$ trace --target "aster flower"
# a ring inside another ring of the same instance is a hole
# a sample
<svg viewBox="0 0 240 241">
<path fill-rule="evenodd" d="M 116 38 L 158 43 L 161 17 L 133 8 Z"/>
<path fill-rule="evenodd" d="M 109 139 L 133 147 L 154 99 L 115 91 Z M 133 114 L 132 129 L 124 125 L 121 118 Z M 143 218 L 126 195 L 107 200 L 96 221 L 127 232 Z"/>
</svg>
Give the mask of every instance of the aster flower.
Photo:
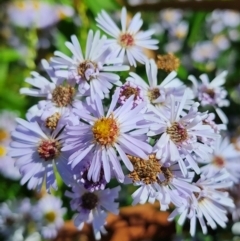
<svg viewBox="0 0 240 241">
<path fill-rule="evenodd" d="M 145 62 L 146 68 L 147 79 L 148 83 L 135 73 L 131 72 L 129 77 L 127 79 L 130 83 L 134 83 L 143 93 L 144 97 L 144 101 L 145 101 L 150 105 L 154 105 L 165 112 L 170 109 L 169 102 L 169 98 L 171 94 L 180 100 L 186 88 L 182 82 L 179 79 L 175 78 L 177 74 L 174 70 L 158 85 L 158 77 L 157 79 L 158 70 L 157 66 L 154 60 L 152 59 Z"/>
<path fill-rule="evenodd" d="M 201 163 L 206 165 L 201 167 L 201 172 L 208 176 L 212 176 L 223 168 L 230 174 L 229 177 L 233 182 L 238 183 L 240 179 L 240 167 L 239 169 L 240 161 L 240 153 L 235 149 L 234 145 L 230 142 L 228 137 L 224 137 L 226 138 L 219 138 L 215 143 L 215 145 L 214 150 L 212 154 L 210 154 L 208 158 L 200 161 Z"/>
<path fill-rule="evenodd" d="M 101 239 L 101 232 L 104 233 L 106 232 L 104 226 L 106 222 L 107 212 L 115 213 L 113 214 L 117 215 L 119 211 L 118 208 L 119 204 L 114 201 L 119 197 L 120 186 L 110 189 L 108 188 L 104 190 L 94 191 L 96 192 L 90 192 L 81 185 L 76 185 L 72 187 L 72 192 L 66 191 L 65 195 L 72 199 L 70 203 L 72 211 L 77 211 L 77 215 L 75 216 L 74 221 L 75 226 L 82 230 L 84 223 L 92 223 L 94 234 L 96 239 Z"/>
<path fill-rule="evenodd" d="M 7 155 L 9 147 L 9 144 L 11 140 L 11 131 L 15 130 L 16 125 L 15 118 L 18 116 L 14 113 L 9 111 L 4 111 L 0 113 L 0 174 L 9 179 L 16 180 L 20 179 L 20 174 L 18 169 L 14 166 L 15 162 L 15 160 Z"/>
<path fill-rule="evenodd" d="M 75 152 L 69 158 L 73 168 L 87 156 L 93 154 L 93 158 L 88 173 L 88 179 L 95 182 L 99 180 L 100 171 L 103 166 L 104 176 L 106 181 L 109 182 L 111 177 L 112 168 L 119 181 L 123 181 L 124 177 L 123 172 L 118 159 L 117 152 L 127 168 L 132 171 L 133 167 L 126 154 L 133 154 L 143 158 L 147 158 L 147 153 L 151 152 L 152 148 L 145 140 L 149 124 L 144 119 L 143 113 L 139 113 L 145 108 L 144 102 L 133 109 L 132 108 L 132 103 L 134 96 L 132 96 L 121 106 L 114 110 L 115 107 L 119 98 L 119 90 L 118 88 L 113 96 L 111 103 L 106 115 L 104 113 L 103 107 L 100 99 L 94 101 L 91 109 L 87 110 L 82 109 L 80 110 L 76 109 L 75 114 L 81 118 L 82 122 L 80 125 L 67 127 L 66 143 L 62 150 L 67 150 Z"/>
<path fill-rule="evenodd" d="M 28 0 L 22 1 L 23 0 L 18 0 L 10 3 L 7 7 L 7 13 L 10 20 L 12 24 L 22 27 L 27 28 L 36 27 L 40 29 L 46 28 L 55 24 L 65 17 L 69 17 L 73 16 L 74 11 L 70 6 L 54 4 L 54 5 L 44 2 Z"/>
<path fill-rule="evenodd" d="M 32 213 L 32 206 L 30 200 L 27 198 L 23 198 L 25 199 L 5 202 L 0 204 L 0 235 L 6 238 L 6 240 L 19 240 L 20 236 L 20 240 L 24 240 L 24 233 L 26 233 L 26 228 L 30 220 L 32 220 L 31 211 Z"/>
<path fill-rule="evenodd" d="M 5 110 L 1 112 L 0 113 L 0 143 L 5 145 L 9 144 L 9 143 L 11 139 L 11 135 L 10 133 L 15 129 L 16 125 L 15 118 L 17 117 L 16 113 L 9 111 Z"/>
<path fill-rule="evenodd" d="M 229 106 L 229 100 L 226 99 L 227 93 L 227 91 L 221 86 L 225 83 L 226 79 L 227 71 L 225 71 L 223 72 L 217 76 L 210 82 L 208 77 L 206 74 L 202 74 L 199 78 L 201 79 L 202 83 L 203 84 L 199 84 L 197 80 L 194 76 L 191 75 L 187 78 L 192 81 L 193 85 L 193 89 L 196 97 L 197 97 L 200 102 L 202 106 L 204 106 L 208 105 L 213 106 L 219 117 L 222 121 L 223 123 L 227 124 L 228 120 L 226 116 L 222 110 L 220 108 L 225 106 Z"/>
<path fill-rule="evenodd" d="M 46 188 L 49 192 L 51 187 L 55 189 L 57 188 L 56 178 L 54 172 L 54 165 L 57 169 L 65 182 L 71 181 L 71 173 L 67 164 L 67 153 L 62 154 L 61 149 L 63 145 L 63 135 L 62 131 L 64 124 L 59 124 L 55 130 L 51 132 L 46 128 L 41 128 L 37 122 L 29 122 L 19 118 L 16 119 L 18 125 L 16 130 L 12 132 L 12 137 L 13 141 L 10 143 L 11 148 L 9 152 L 9 155 L 16 158 L 16 165 L 19 169 L 20 173 L 22 176 L 21 183 L 22 185 L 28 182 L 28 188 L 40 190 L 44 182 L 46 181 Z"/>
<path fill-rule="evenodd" d="M 126 55 L 131 66 L 136 66 L 136 61 L 144 64 L 147 58 L 143 52 L 143 48 L 150 49 L 158 49 L 157 45 L 159 41 L 151 39 L 151 37 L 154 33 L 154 30 L 150 30 L 143 32 L 144 31 L 139 31 L 144 21 L 141 18 L 141 14 L 137 13 L 132 19 L 127 26 L 127 12 L 125 7 L 123 7 L 121 13 L 121 31 L 118 27 L 104 10 L 101 11 L 96 18 L 97 26 L 101 28 L 105 32 L 114 38 L 107 40 L 106 46 L 111 47 L 114 51 L 111 55 L 115 57 L 120 57 L 122 60 L 126 53 Z"/>
<path fill-rule="evenodd" d="M 189 111 L 182 118 L 180 115 L 182 111 L 186 101 L 187 97 L 187 92 L 185 92 L 182 98 L 181 102 L 176 101 L 172 95 L 171 102 L 171 111 L 170 116 L 164 116 L 160 111 L 153 107 L 151 109 L 155 115 L 150 118 L 155 124 L 150 125 L 150 132 L 147 134 L 150 136 L 157 137 L 156 143 L 153 149 L 156 154 L 157 158 L 161 158 L 164 163 L 166 160 L 173 161 L 178 161 L 180 167 L 185 177 L 187 175 L 187 171 L 186 164 L 193 168 L 195 172 L 199 174 L 200 170 L 192 153 L 202 158 L 206 157 L 208 152 L 212 153 L 212 149 L 208 146 L 208 143 L 203 143 L 198 141 L 198 138 L 204 137 L 205 138 L 215 139 L 219 136 L 213 132 L 211 127 L 207 125 L 203 125 L 202 120 L 207 116 L 198 112 L 198 103 L 193 104 Z"/>
<path fill-rule="evenodd" d="M 134 169 L 128 176 L 124 182 L 129 182 L 129 179 L 135 185 L 140 187 L 132 194 L 133 201 L 133 205 L 139 203 L 144 204 L 147 200 L 151 203 L 155 202 L 155 200 L 159 200 L 161 210 L 165 210 L 168 209 L 168 205 L 178 199 L 179 193 L 187 193 L 198 192 L 201 190 L 199 188 L 190 184 L 194 176 L 194 172 L 188 172 L 188 177 L 184 178 L 178 164 L 169 162 L 162 163 L 161 160 L 157 159 L 155 154 L 150 154 L 146 160 L 133 156 L 128 156 L 131 162 L 133 163 Z"/>
<path fill-rule="evenodd" d="M 90 95 L 93 100 L 98 95 L 102 100 L 104 97 L 104 95 L 108 94 L 113 85 L 121 85 L 120 78 L 117 74 L 107 72 L 122 71 L 130 69 L 128 66 L 121 65 L 122 61 L 121 59 L 114 58 L 110 58 L 109 55 L 112 50 L 103 46 L 106 41 L 106 36 L 100 37 L 100 32 L 98 31 L 94 34 L 91 29 L 88 34 L 86 50 L 84 57 L 82 52 L 81 47 L 76 36 L 72 36 L 71 39 L 72 42 L 66 42 L 66 45 L 71 52 L 74 57 L 71 58 L 64 54 L 58 51 L 55 52 L 55 56 L 51 60 L 53 66 L 56 71 L 56 75 L 64 78 L 68 78 L 70 77 L 75 79 L 77 84 L 79 84 L 79 90 L 81 94 Z"/>
<path fill-rule="evenodd" d="M 204 42 L 199 42 L 193 47 L 191 55 L 192 59 L 197 62 L 202 63 L 213 63 L 210 61 L 216 60 L 219 55 L 219 50 L 216 46 L 212 41 L 202 41 Z"/>
<path fill-rule="evenodd" d="M 44 69 L 48 74 L 50 78 L 50 81 L 46 78 L 40 75 L 36 72 L 32 72 L 32 77 L 26 79 L 25 82 L 33 86 L 35 88 L 31 88 L 25 87 L 20 89 L 20 93 L 30 96 L 37 97 L 45 98 L 45 100 L 40 101 L 37 105 L 33 106 L 29 111 L 31 112 L 29 119 L 31 119 L 36 116 L 40 116 L 44 120 L 49 117 L 53 115 L 58 113 L 60 118 L 61 115 L 71 114 L 72 106 L 82 104 L 77 98 L 81 96 L 77 92 L 76 94 L 75 85 L 70 78 L 65 82 L 64 79 L 56 76 L 53 68 L 49 64 L 46 60 L 42 60 L 42 64 Z"/>
<path fill-rule="evenodd" d="M 0 142 L 0 174 L 6 178 L 13 180 L 19 180 L 21 176 L 19 172 L 18 168 L 15 167 L 15 159 L 12 158 L 7 155 L 9 147 L 8 145 L 2 145 Z"/>
<path fill-rule="evenodd" d="M 219 191 L 222 189 L 229 188 L 232 184 L 232 182 L 227 181 L 229 174 L 225 172 L 220 172 L 208 179 L 204 175 L 197 181 L 196 186 L 200 187 L 201 191 L 200 193 L 194 193 L 189 196 L 181 197 L 185 201 L 187 200 L 187 202 L 183 202 L 170 215 L 168 219 L 169 221 L 173 220 L 176 216 L 180 214 L 178 221 L 178 225 L 183 225 L 187 217 L 190 219 L 190 234 L 194 237 L 196 230 L 196 220 L 198 219 L 200 223 L 203 233 L 206 234 L 207 232 L 207 228 L 206 224 L 208 224 L 212 229 L 216 229 L 218 223 L 224 229 L 226 226 L 226 222 L 228 221 L 227 214 L 227 208 L 232 207 L 233 209 L 234 205 L 233 200 L 230 198 L 227 192 Z"/>
<path fill-rule="evenodd" d="M 66 208 L 62 207 L 62 200 L 57 197 L 55 197 L 51 195 L 45 195 L 39 200 L 33 209 L 34 211 L 34 218 L 37 223 L 37 228 L 45 239 L 52 239 L 56 237 L 59 229 L 64 225 L 63 215 L 67 212 Z"/>
</svg>

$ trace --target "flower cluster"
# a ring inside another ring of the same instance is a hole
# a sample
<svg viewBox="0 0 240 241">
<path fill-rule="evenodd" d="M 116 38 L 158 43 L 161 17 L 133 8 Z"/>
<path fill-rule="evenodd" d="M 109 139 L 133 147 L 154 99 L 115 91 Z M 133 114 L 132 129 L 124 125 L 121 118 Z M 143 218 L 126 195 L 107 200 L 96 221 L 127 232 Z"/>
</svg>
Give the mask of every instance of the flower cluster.
<svg viewBox="0 0 240 241">
<path fill-rule="evenodd" d="M 57 189 L 56 170 L 72 191 L 64 194 L 71 199 L 71 209 L 77 213 L 74 220 L 75 225 L 81 229 L 84 223 L 92 223 L 95 236 L 98 240 L 105 231 L 107 211 L 117 214 L 119 205 L 117 201 L 121 186 L 110 189 L 108 183 L 114 178 L 120 183 L 138 186 L 137 190 L 132 194 L 133 204 L 158 201 L 162 210 L 167 210 L 172 202 L 176 207 L 175 211 L 170 215 L 169 220 L 180 214 L 179 224 L 183 224 L 187 217 L 191 221 L 190 234 L 195 235 L 196 219 L 200 222 L 203 232 L 207 233 L 206 224 L 216 229 L 216 223 L 225 228 L 227 220 L 226 211 L 235 205 L 224 190 L 240 180 L 240 173 L 236 163 L 240 158 L 240 154 L 227 139 L 222 139 L 220 131 L 226 128 L 226 118 L 221 108 L 229 104 L 224 87 L 226 71 L 219 75 L 210 84 L 207 75 L 201 75 L 202 84 L 198 84 L 196 77 L 188 76 L 195 86 L 187 87 L 178 77 L 174 70 L 162 77 L 154 59 L 149 59 L 143 49 L 157 50 L 159 41 L 152 39 L 153 30 L 140 31 L 143 21 L 139 12 L 127 23 L 127 10 L 123 8 L 121 14 L 121 29 L 104 10 L 96 17 L 97 25 L 111 37 L 101 36 L 100 31 L 89 31 L 85 50 L 82 49 L 76 36 L 72 36 L 70 42 L 65 43 L 71 53 L 70 57 L 57 50 L 49 61 L 43 60 L 42 65 L 49 77 L 45 77 L 34 71 L 25 81 L 33 87 L 23 87 L 20 93 L 42 99 L 28 110 L 25 120 L 17 118 L 18 125 L 12 133 L 9 155 L 17 159 L 16 164 L 22 177 L 21 184 L 27 183 L 29 189 L 41 189 L 43 185 L 50 194 L 52 189 Z M 38 210 L 45 212 L 44 216 L 48 221 L 54 219 L 54 226 L 57 230 L 62 223 L 58 218 L 58 210 L 55 214 L 51 213 L 52 204 L 46 205 L 45 200 L 39 203 Z M 224 123 L 218 125 L 214 120 L 214 115 L 200 109 L 206 105 L 213 106 Z M 139 76 L 134 69 L 138 62 L 146 67 L 146 79 Z M 119 77 L 121 72 L 129 70 L 128 64 L 133 68 L 125 80 Z M 55 232 L 44 226 L 43 231 L 45 236 L 54 236 Z M 194 102 L 196 97 L 199 102 Z"/>
<path fill-rule="evenodd" d="M 64 225 L 63 216 L 67 210 L 62 207 L 62 201 L 57 197 L 50 195 L 44 195 L 35 203 L 31 203 L 30 199 L 27 198 L 23 199 L 0 204 L 0 235 L 7 238 L 11 237 L 11 240 L 41 240 L 41 236 L 45 239 L 51 239 L 56 237 L 58 230 Z M 29 232 L 29 230 L 33 230 L 36 232 Z"/>
</svg>

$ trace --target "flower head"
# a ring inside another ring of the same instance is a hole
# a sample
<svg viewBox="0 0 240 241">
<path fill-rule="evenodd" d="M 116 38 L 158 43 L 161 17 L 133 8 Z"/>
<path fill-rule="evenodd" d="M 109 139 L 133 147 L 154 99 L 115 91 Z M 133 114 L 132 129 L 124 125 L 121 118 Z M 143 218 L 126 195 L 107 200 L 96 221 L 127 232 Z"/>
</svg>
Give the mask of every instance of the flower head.
<svg viewBox="0 0 240 241">
<path fill-rule="evenodd" d="M 114 51 L 112 54 L 113 56 L 123 58 L 126 52 L 126 54 L 129 62 L 131 66 L 136 66 L 136 61 L 141 63 L 145 63 L 146 57 L 143 52 L 143 48 L 150 49 L 157 49 L 158 40 L 152 40 L 150 36 L 154 33 L 153 29 L 145 32 L 139 31 L 143 23 L 140 13 L 137 13 L 132 19 L 128 26 L 127 23 L 127 13 L 126 8 L 122 8 L 121 15 L 121 31 L 118 27 L 104 10 L 99 13 L 96 19 L 99 27 L 113 38 L 107 41 L 106 46 L 111 47 Z"/>
<path fill-rule="evenodd" d="M 51 187 L 55 189 L 57 188 L 56 178 L 54 172 L 54 166 L 56 166 L 60 174 L 65 181 L 65 177 L 71 178 L 71 174 L 69 168 L 67 164 L 67 157 L 68 157 L 66 153 L 62 153 L 61 149 L 63 145 L 63 136 L 62 131 L 63 125 L 59 124 L 57 128 L 52 132 L 45 128 L 41 128 L 37 122 L 28 122 L 22 119 L 17 118 L 18 125 L 16 131 L 12 132 L 12 136 L 13 140 L 11 143 L 11 148 L 9 152 L 9 155 L 16 158 L 16 165 L 19 169 L 21 175 L 22 175 L 21 183 L 23 186 L 28 180 L 28 188 L 40 190 L 46 178 L 46 188 L 49 192 Z"/>
<path fill-rule="evenodd" d="M 169 104 L 169 99 L 170 95 L 174 95 L 175 97 L 180 99 L 184 92 L 186 88 L 180 80 L 176 78 L 177 72 L 173 71 L 160 83 L 158 83 L 158 69 L 155 61 L 152 59 L 146 62 L 146 66 L 147 82 L 140 77 L 140 76 L 135 73 L 131 72 L 129 77 L 127 79 L 128 82 L 136 85 L 139 90 L 143 93 L 144 101 L 148 103 L 148 106 L 153 105 L 157 107 L 164 112 L 168 112 L 170 107 Z"/>
<path fill-rule="evenodd" d="M 34 208 L 34 213 L 33 217 L 34 219 L 37 223 L 38 229 L 41 233 L 44 239 L 52 239 L 56 237 L 59 229 L 63 226 L 64 223 L 63 216 L 66 212 L 66 208 L 62 208 L 62 201 L 57 197 L 52 196 L 47 194 L 47 195 L 43 196 L 37 203 Z"/>
<path fill-rule="evenodd" d="M 224 169 L 230 174 L 229 177 L 233 182 L 238 183 L 240 179 L 240 171 L 239 167 L 240 161 L 240 154 L 235 148 L 233 144 L 229 141 L 228 137 L 224 137 L 226 138 L 219 138 L 215 143 L 214 149 L 213 153 L 210 154 L 208 158 L 200 161 L 203 165 L 203 162 L 205 165 L 201 167 L 201 171 L 204 175 L 211 176 L 218 172 L 222 169 Z"/>
<path fill-rule="evenodd" d="M 127 70 L 130 68 L 127 66 L 121 65 L 122 60 L 115 58 L 110 58 L 109 55 L 111 53 L 111 49 L 103 47 L 106 40 L 106 36 L 100 37 L 100 32 L 98 31 L 94 34 L 91 29 L 88 34 L 86 50 L 84 57 L 82 52 L 81 47 L 76 36 L 72 36 L 71 39 L 72 42 L 66 42 L 66 45 L 72 53 L 73 57 L 71 58 L 64 54 L 58 51 L 55 52 L 55 56 L 51 60 L 52 64 L 56 70 L 56 75 L 64 78 L 68 78 L 75 79 L 76 83 L 79 84 L 78 88 L 80 93 L 89 96 L 93 99 L 98 95 L 102 100 L 104 97 L 104 95 L 108 94 L 113 85 L 121 85 L 120 78 L 117 74 L 111 73 L 107 73 L 110 72 Z"/>
<path fill-rule="evenodd" d="M 227 93 L 227 91 L 221 86 L 225 83 L 226 79 L 227 72 L 225 71 L 223 72 L 217 76 L 210 82 L 208 77 L 205 73 L 200 76 L 200 78 L 202 82 L 200 85 L 195 77 L 191 75 L 189 76 L 189 80 L 191 80 L 193 84 L 193 89 L 196 97 L 197 97 L 203 107 L 204 106 L 209 105 L 214 107 L 222 122 L 226 124 L 228 120 L 226 116 L 220 108 L 225 106 L 229 106 L 230 101 L 226 99 Z"/>
<path fill-rule="evenodd" d="M 156 152 L 157 158 L 162 159 L 162 161 L 168 160 L 173 161 L 178 161 L 180 167 L 185 177 L 187 174 L 186 163 L 193 168 L 195 172 L 200 173 L 200 169 L 196 163 L 193 153 L 202 158 L 206 157 L 208 152 L 212 152 L 212 150 L 207 143 L 201 143 L 198 138 L 205 137 L 212 139 L 216 139 L 218 135 L 214 133 L 211 127 L 207 125 L 203 125 L 202 120 L 204 119 L 205 115 L 198 112 L 198 103 L 194 103 L 189 110 L 188 113 L 181 117 L 182 110 L 185 104 L 187 97 L 187 92 L 185 92 L 182 98 L 181 102 L 176 101 L 172 96 L 171 101 L 171 112 L 170 116 L 165 116 L 156 108 L 152 107 L 151 110 L 155 113 L 156 117 L 151 117 L 152 121 L 157 123 L 151 125 L 149 135 L 152 136 L 157 136 L 156 143 L 154 147 L 154 152 Z"/>
<path fill-rule="evenodd" d="M 73 211 L 77 211 L 77 214 L 74 220 L 74 225 L 81 229 L 85 223 L 92 223 L 94 233 L 96 240 L 101 238 L 101 232 L 106 232 L 104 228 L 106 221 L 107 214 L 106 211 L 112 212 L 117 215 L 119 211 L 118 210 L 118 203 L 114 202 L 118 198 L 118 194 L 120 190 L 120 186 L 110 189 L 109 188 L 102 190 L 91 192 L 83 187 L 82 185 L 75 185 L 72 189 L 73 192 L 66 191 L 65 195 L 72 199 L 70 203 Z"/>
<path fill-rule="evenodd" d="M 72 162 L 72 168 L 80 162 L 88 155 L 93 155 L 92 161 L 88 173 L 88 179 L 95 182 L 99 180 L 101 169 L 103 166 L 104 175 L 107 182 L 110 181 L 112 171 L 121 182 L 124 178 L 123 172 L 118 159 L 117 152 L 125 165 L 131 171 L 133 167 L 126 154 L 134 154 L 142 158 L 146 158 L 148 153 L 153 149 L 149 144 L 145 142 L 146 137 L 144 135 L 148 129 L 148 125 L 144 118 L 144 113 L 139 113 L 145 108 L 144 102 L 133 109 L 132 108 L 132 103 L 134 96 L 132 96 L 121 106 L 114 110 L 118 101 L 120 89 L 118 89 L 113 96 L 112 101 L 106 115 L 105 116 L 102 104 L 100 98 L 93 102 L 91 109 L 87 110 L 88 109 L 75 110 L 75 114 L 81 118 L 81 122 L 80 125 L 67 127 L 66 143 L 62 150 L 72 150 L 75 152 L 70 156 L 69 161 Z"/>
<path fill-rule="evenodd" d="M 207 224 L 213 229 L 217 229 L 217 224 L 223 228 L 225 228 L 228 220 L 227 213 L 227 208 L 233 208 L 234 206 L 233 200 L 229 197 L 228 193 L 221 190 L 222 189 L 230 187 L 232 184 L 232 182 L 227 181 L 229 173 L 224 172 L 220 172 L 209 178 L 203 176 L 199 179 L 195 185 L 199 187 L 202 190 L 198 193 L 192 193 L 191 195 L 179 196 L 179 199 L 183 199 L 182 200 L 174 211 L 170 215 L 168 219 L 173 220 L 179 214 L 178 225 L 183 225 L 187 217 L 190 219 L 190 234 L 194 237 L 196 230 L 196 220 L 198 219 L 200 223 L 203 233 L 206 234 L 207 232 Z"/>
</svg>

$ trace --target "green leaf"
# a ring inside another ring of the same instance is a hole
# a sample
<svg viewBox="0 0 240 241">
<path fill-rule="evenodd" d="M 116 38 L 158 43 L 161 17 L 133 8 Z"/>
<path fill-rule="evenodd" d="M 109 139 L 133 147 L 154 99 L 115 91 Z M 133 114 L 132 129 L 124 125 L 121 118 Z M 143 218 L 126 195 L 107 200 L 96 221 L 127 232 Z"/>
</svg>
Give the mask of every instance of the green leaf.
<svg viewBox="0 0 240 241">
<path fill-rule="evenodd" d="M 56 31 L 55 45 L 57 49 L 67 55 L 71 54 L 70 50 L 65 46 L 65 42 L 69 41 L 68 40 L 60 31 Z"/>
<path fill-rule="evenodd" d="M 1 58 L 0 57 L 0 62 L 4 62 L 6 63 L 14 61 L 19 60 L 21 56 L 20 55 L 16 50 L 9 48 L 0 48 Z"/>
<path fill-rule="evenodd" d="M 189 46 L 191 46 L 196 42 L 197 42 L 201 39 L 202 33 L 200 32 L 203 28 L 204 23 L 205 25 L 205 20 L 207 13 L 205 12 L 197 12 L 199 13 L 195 13 L 193 18 L 191 22 L 190 29 L 189 27 L 188 42 Z"/>
<path fill-rule="evenodd" d="M 0 63 L 0 93 L 2 92 L 4 84 L 6 80 L 8 72 L 8 63 Z"/>
<path fill-rule="evenodd" d="M 85 3 L 87 7 L 91 10 L 94 15 L 97 15 L 100 11 L 104 9 L 104 10 L 109 11 L 117 10 L 119 8 L 119 4 L 118 6 L 117 2 L 110 0 L 104 0 L 100 1 L 92 0 L 86 0 Z"/>
</svg>

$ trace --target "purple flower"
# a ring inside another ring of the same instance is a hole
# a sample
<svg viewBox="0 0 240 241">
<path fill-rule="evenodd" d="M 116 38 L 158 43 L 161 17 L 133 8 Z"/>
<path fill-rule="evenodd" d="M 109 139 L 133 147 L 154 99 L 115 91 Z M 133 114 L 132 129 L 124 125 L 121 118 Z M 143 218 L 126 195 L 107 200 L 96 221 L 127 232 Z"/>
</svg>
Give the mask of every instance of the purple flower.
<svg viewBox="0 0 240 241">
<path fill-rule="evenodd" d="M 9 152 L 9 155 L 16 158 L 16 165 L 19 169 L 22 176 L 21 183 L 22 185 L 28 182 L 28 188 L 31 189 L 35 189 L 35 188 L 39 191 L 45 182 L 47 191 L 50 191 L 51 187 L 55 189 L 57 188 L 56 177 L 55 179 L 54 168 L 55 165 L 63 179 L 67 182 L 71 179 L 72 175 L 67 164 L 67 160 L 68 158 L 67 153 L 63 154 L 61 150 L 63 143 L 62 125 L 58 125 L 55 130 L 51 132 L 46 128 L 42 129 L 37 122 L 28 122 L 22 119 L 17 118 L 16 120 L 18 124 L 16 131 L 12 132 L 12 136 L 13 140 L 11 143 L 11 148 Z"/>
<path fill-rule="evenodd" d="M 108 94 L 113 85 L 121 85 L 120 78 L 119 76 L 113 73 L 108 73 L 108 72 L 129 70 L 129 67 L 121 65 L 122 60 L 115 58 L 109 58 L 109 54 L 110 54 L 112 50 L 103 46 L 107 38 L 104 36 L 100 38 L 100 32 L 98 31 L 94 34 L 91 29 L 88 34 L 85 56 L 83 56 L 82 50 L 77 38 L 75 35 L 71 37 L 71 42 L 66 42 L 66 45 L 72 53 L 73 57 L 71 58 L 64 54 L 58 51 L 55 52 L 55 56 L 51 60 L 52 65 L 53 65 L 57 75 L 64 78 L 70 78 L 68 77 L 74 78 L 79 85 L 79 92 L 88 96 L 90 95 L 91 99 L 94 99 L 98 95 L 102 100 L 104 97 L 104 95 Z"/>
<path fill-rule="evenodd" d="M 214 151 L 214 152 L 209 155 L 207 159 L 201 160 L 200 159 L 201 164 L 205 164 L 205 165 L 201 167 L 201 172 L 205 175 L 209 176 L 210 177 L 221 170 L 222 169 L 224 169 L 230 174 L 229 177 L 234 183 L 239 183 L 240 179 L 240 155 L 239 151 L 237 151 L 232 143 L 230 143 L 229 139 L 230 138 L 226 137 L 224 138 L 220 138 L 215 142 Z"/>
<path fill-rule="evenodd" d="M 194 176 L 194 172 L 188 172 L 188 176 L 186 178 L 183 176 L 178 164 L 169 162 L 162 163 L 160 159 L 157 159 L 155 154 L 150 154 L 146 160 L 133 156 L 128 156 L 131 162 L 133 163 L 134 169 L 128 176 L 125 180 L 125 183 L 128 183 L 131 179 L 131 183 L 139 187 L 132 195 L 133 201 L 133 205 L 139 203 L 144 204 L 147 200 L 151 203 L 155 202 L 155 200 L 159 200 L 161 210 L 165 210 L 169 208 L 169 204 L 178 198 L 179 193 L 187 193 L 198 192 L 201 190 L 195 186 L 190 184 Z"/>
<path fill-rule="evenodd" d="M 144 48 L 149 49 L 158 49 L 158 41 L 150 38 L 152 34 L 153 36 L 154 30 L 150 30 L 143 32 L 144 31 L 139 31 L 144 21 L 141 18 L 141 14 L 137 13 L 132 19 L 127 26 L 127 12 L 125 7 L 123 7 L 121 13 L 121 24 L 122 28 L 121 31 L 118 27 L 104 10 L 99 13 L 96 19 L 98 28 L 99 27 L 108 34 L 114 38 L 107 40 L 106 45 L 107 47 L 111 47 L 112 51 L 111 56 L 118 57 L 122 59 L 126 55 L 131 66 L 137 66 L 136 61 L 144 64 L 147 58 L 143 51 Z"/>
<path fill-rule="evenodd" d="M 225 172 L 220 172 L 210 178 L 203 176 L 199 179 L 195 185 L 199 187 L 202 190 L 198 193 L 193 193 L 190 195 L 183 195 L 178 198 L 183 200 L 179 202 L 179 204 L 176 208 L 170 215 L 168 219 L 171 221 L 179 214 L 178 225 L 183 225 L 187 217 L 190 219 L 190 234 L 194 237 L 196 230 L 196 222 L 198 218 L 203 232 L 205 235 L 207 232 L 207 224 L 213 229 L 217 229 L 217 224 L 224 228 L 226 227 L 226 222 L 228 221 L 227 214 L 227 208 L 232 207 L 233 209 L 234 205 L 233 200 L 229 197 L 228 193 L 220 190 L 230 187 L 232 184 L 232 182 L 228 182 L 229 174 Z"/>
<path fill-rule="evenodd" d="M 34 207 L 33 210 L 34 214 L 34 218 L 37 223 L 37 228 L 40 232 L 41 233 L 43 238 L 46 239 L 52 239 L 56 237 L 59 229 L 63 226 L 64 223 L 63 216 L 66 212 L 66 208 L 62 208 L 62 200 L 57 197 L 52 196 L 47 194 L 40 199 Z"/>
<path fill-rule="evenodd" d="M 75 185 L 72 189 L 73 192 L 66 191 L 65 195 L 72 199 L 70 203 L 73 211 L 77 211 L 77 215 L 75 216 L 74 221 L 75 226 L 82 230 L 84 223 L 92 223 L 94 234 L 96 239 L 101 239 L 101 232 L 104 233 L 106 232 L 104 226 L 106 222 L 107 212 L 111 212 L 117 215 L 119 211 L 118 208 L 119 204 L 115 201 L 118 197 L 120 189 L 120 186 L 110 189 L 109 188 L 102 190 L 91 192 L 83 187 L 82 185 Z"/>
<path fill-rule="evenodd" d="M 151 152 L 152 148 L 145 140 L 149 124 L 144 119 L 144 114 L 141 112 L 145 106 L 143 103 L 132 109 L 132 103 L 134 96 L 132 96 L 121 106 L 114 110 L 115 107 L 119 98 L 119 88 L 113 96 L 111 103 L 106 115 L 105 116 L 102 104 L 100 98 L 94 101 L 91 110 L 89 107 L 89 112 L 83 109 L 79 110 L 75 109 L 75 114 L 80 117 L 82 121 L 80 125 L 67 127 L 66 143 L 62 150 L 74 151 L 69 160 L 72 164 L 73 168 L 88 155 L 93 155 L 92 161 L 88 173 L 88 179 L 95 182 L 99 180 L 101 170 L 103 168 L 105 180 L 109 182 L 111 177 L 112 169 L 119 181 L 123 181 L 124 175 L 117 154 L 117 152 L 125 165 L 130 170 L 134 169 L 126 154 L 132 154 L 143 158 L 147 158 L 147 153 Z"/>
<path fill-rule="evenodd" d="M 181 102 L 176 101 L 172 95 L 171 102 L 171 112 L 169 117 L 164 115 L 157 109 L 153 107 L 150 109 L 157 115 L 150 118 L 155 123 L 150 126 L 149 136 L 158 136 L 156 143 L 154 147 L 154 152 L 156 152 L 156 156 L 163 161 L 169 160 L 173 162 L 177 161 L 185 177 L 187 174 L 187 170 L 186 166 L 188 165 L 193 168 L 195 172 L 199 174 L 200 170 L 193 155 L 194 154 L 204 159 L 210 151 L 211 154 L 212 150 L 208 145 L 208 143 L 201 143 L 197 138 L 206 137 L 211 139 L 215 139 L 219 136 L 213 132 L 211 127 L 207 125 L 203 125 L 202 120 L 207 116 L 197 111 L 198 103 L 194 103 L 191 107 L 187 114 L 181 117 L 182 110 L 186 102 L 187 96 L 187 90 L 183 96 Z"/>
<path fill-rule="evenodd" d="M 193 91 L 195 92 L 195 96 L 197 97 L 203 107 L 204 106 L 209 105 L 214 107 L 219 117 L 225 125 L 226 124 L 228 123 L 228 119 L 224 113 L 220 108 L 225 106 L 229 106 L 230 102 L 226 99 L 227 93 L 227 92 L 223 87 L 222 85 L 226 82 L 227 71 L 223 72 L 217 76 L 210 82 L 208 77 L 206 74 L 202 74 L 199 78 L 200 78 L 202 82 L 200 85 L 197 80 L 194 76 L 190 75 L 188 78 L 193 84 Z"/>
</svg>

